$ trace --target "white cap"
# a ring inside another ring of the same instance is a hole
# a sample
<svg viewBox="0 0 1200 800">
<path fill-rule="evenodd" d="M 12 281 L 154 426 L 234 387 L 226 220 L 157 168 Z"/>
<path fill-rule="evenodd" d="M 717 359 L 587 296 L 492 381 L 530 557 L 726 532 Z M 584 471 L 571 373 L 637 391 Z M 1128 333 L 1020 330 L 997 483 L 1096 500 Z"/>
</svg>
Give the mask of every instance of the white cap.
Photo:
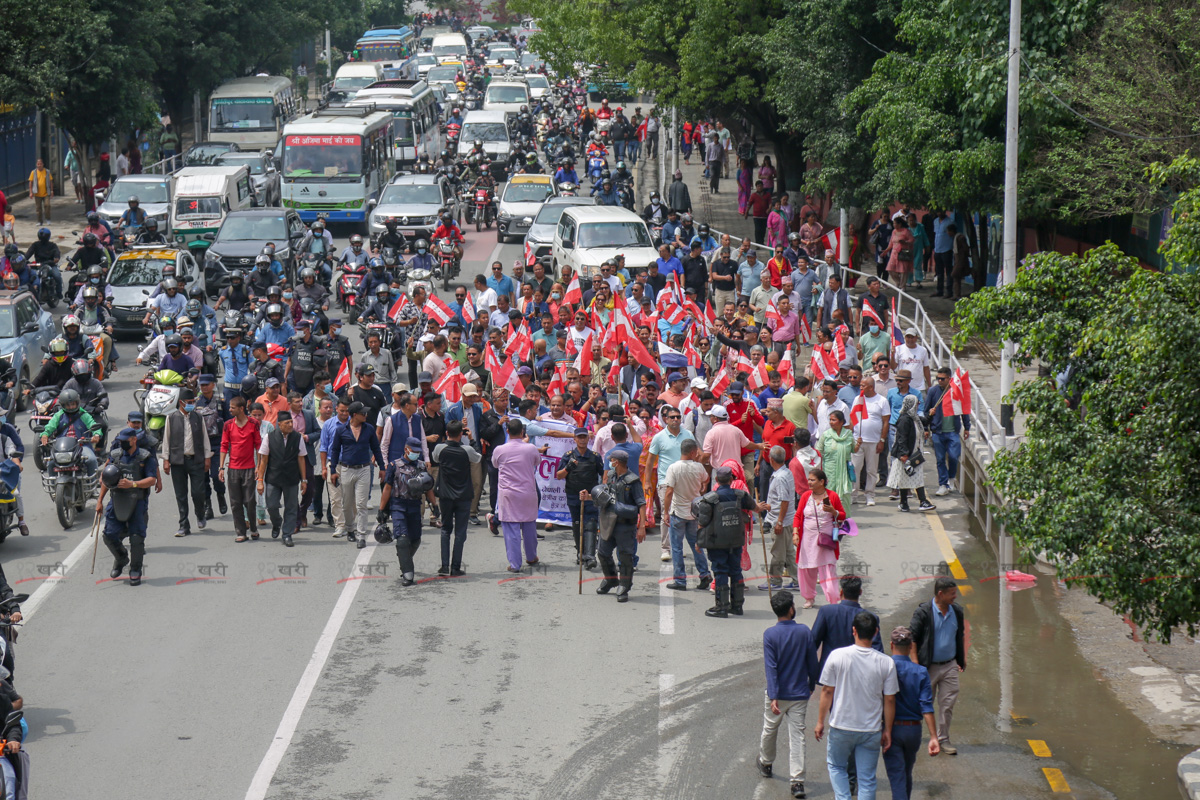
<svg viewBox="0 0 1200 800">
<path fill-rule="evenodd" d="M 692 380 L 690 386 L 693 389 L 707 389 L 709 388 L 708 384 L 704 378 L 698 377 Z"/>
<path fill-rule="evenodd" d="M 904 335 L 907 336 L 919 337 L 918 331 L 915 327 L 911 327 L 904 331 Z"/>
<path fill-rule="evenodd" d="M 720 405 L 714 405 L 707 413 L 708 416 L 718 419 L 728 419 L 728 413 L 725 407 Z"/>
</svg>

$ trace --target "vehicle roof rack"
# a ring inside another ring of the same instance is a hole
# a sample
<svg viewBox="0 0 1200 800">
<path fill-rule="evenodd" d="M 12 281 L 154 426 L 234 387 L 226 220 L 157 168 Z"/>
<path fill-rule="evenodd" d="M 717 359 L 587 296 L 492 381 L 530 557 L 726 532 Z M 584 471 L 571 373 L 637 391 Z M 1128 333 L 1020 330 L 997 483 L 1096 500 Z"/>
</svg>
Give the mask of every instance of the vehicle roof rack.
<svg viewBox="0 0 1200 800">
<path fill-rule="evenodd" d="M 380 79 L 364 88 L 370 89 L 381 88 L 411 88 L 424 81 L 422 78 L 414 79 L 394 78 L 392 79 Z"/>
<path fill-rule="evenodd" d="M 348 117 L 364 117 L 376 112 L 376 105 L 373 103 L 368 103 L 360 106 L 342 106 L 332 107 L 326 106 L 317 108 L 312 114 L 315 117 L 333 117 L 337 116 Z"/>
</svg>

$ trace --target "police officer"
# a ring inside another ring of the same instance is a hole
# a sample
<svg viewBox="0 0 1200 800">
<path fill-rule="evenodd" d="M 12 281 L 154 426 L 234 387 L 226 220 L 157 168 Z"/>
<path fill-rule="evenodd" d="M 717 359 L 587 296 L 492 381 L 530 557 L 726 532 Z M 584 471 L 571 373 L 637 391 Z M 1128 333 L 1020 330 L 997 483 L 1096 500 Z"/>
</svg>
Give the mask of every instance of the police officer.
<svg viewBox="0 0 1200 800">
<path fill-rule="evenodd" d="M 109 577 L 116 579 L 120 577 L 127 564 L 130 568 L 129 584 L 136 587 L 141 581 L 147 529 L 149 489 L 155 485 L 158 474 L 156 461 L 149 451 L 138 446 L 138 432 L 126 427 L 116 437 L 121 450 L 103 470 L 99 497 L 97 501 L 96 513 L 105 515 L 104 543 L 116 560 Z M 120 540 L 127 537 L 131 540 L 128 552 Z M 103 502 L 107 495 L 109 500 L 106 510 Z"/>
<path fill-rule="evenodd" d="M 757 510 L 766 511 L 767 503 L 756 504 L 748 492 L 732 488 L 733 470 L 723 465 L 715 470 L 716 490 L 703 495 L 695 501 L 696 518 L 698 527 L 697 545 L 706 549 L 715 575 L 716 601 L 713 607 L 705 611 L 705 616 L 725 618 L 730 614 L 742 615 L 745 588 L 741 567 L 741 557 L 745 539 L 745 526 L 750 522 L 749 512 Z"/>
<path fill-rule="evenodd" d="M 255 361 L 250 347 L 242 342 L 242 331 L 237 328 L 226 328 L 225 333 L 226 344 L 217 349 L 217 355 L 223 367 L 224 379 L 223 394 L 226 407 L 231 399 L 239 393 L 242 381 L 247 375 L 251 374 L 251 366 Z"/>
<path fill-rule="evenodd" d="M 254 362 L 250 365 L 248 375 L 254 376 L 257 386 L 258 396 L 265 393 L 267 379 L 274 378 L 283 383 L 284 376 L 284 368 L 282 364 L 268 356 L 267 342 L 262 341 L 256 341 L 253 347 Z"/>
<path fill-rule="evenodd" d="M 565 478 L 565 492 L 572 519 L 577 558 L 582 558 L 586 568 L 592 570 L 596 568 L 595 552 L 599 518 L 595 505 L 589 494 L 591 488 L 603 482 L 603 462 L 599 455 L 588 448 L 589 432 L 587 428 L 579 427 L 574 432 L 576 448 L 567 453 L 560 462 L 560 468 L 555 475 L 559 479 Z"/>
<path fill-rule="evenodd" d="M 312 390 L 316 366 L 324 349 L 324 342 L 318 337 L 314 337 L 310 321 L 302 318 L 297 324 L 299 332 L 291 339 L 291 346 L 285 369 L 286 385 L 290 391 L 298 391 L 305 395 Z"/>
<path fill-rule="evenodd" d="M 440 503 L 440 517 L 442 521 L 441 542 L 441 565 L 437 574 L 458 577 L 466 575 L 462 568 L 462 556 L 471 504 L 474 493 L 471 465 L 481 463 L 481 454 L 474 448 L 461 442 L 464 430 L 463 421 L 452 421 L 446 425 L 446 441 L 437 445 L 431 453 L 431 461 L 438 466 L 435 491 Z M 453 532 L 453 555 L 451 555 L 451 538 Z"/>
<path fill-rule="evenodd" d="M 387 521 L 389 504 L 395 545 L 401 572 L 401 586 L 412 586 L 415 582 L 414 556 L 421 543 L 421 522 L 422 496 L 434 505 L 433 479 L 421 457 L 423 452 L 421 439 L 415 437 L 408 437 L 403 455 L 390 463 L 385 474 L 378 519 L 381 525 Z"/>
<path fill-rule="evenodd" d="M 633 563 L 638 544 L 646 538 L 645 517 L 642 509 L 645 503 L 641 482 L 628 466 L 628 453 L 622 450 L 613 450 L 608 455 L 612 468 L 608 482 L 604 484 L 611 502 L 600 502 L 605 509 L 601 516 L 600 534 L 597 555 L 604 577 L 597 589 L 597 594 L 606 594 L 616 586 L 618 602 L 627 602 L 632 583 Z M 617 553 L 619 566 L 613 560 L 614 549 Z M 593 500 L 599 499 L 593 490 Z"/>
<path fill-rule="evenodd" d="M 215 393 L 215 377 L 211 374 L 205 373 L 198 377 L 199 394 L 195 401 L 195 411 L 202 419 L 213 453 L 219 453 L 224 423 L 231 418 L 223 398 Z M 220 458 L 211 458 L 205 490 L 205 518 L 209 520 L 213 519 L 212 495 L 216 492 L 220 514 L 225 514 L 228 510 L 225 485 L 220 479 Z"/>
<path fill-rule="evenodd" d="M 325 338 L 326 358 L 326 368 L 331 379 L 336 380 L 343 362 L 348 360 L 347 369 L 347 375 L 353 374 L 352 347 L 347 337 L 340 334 L 344 321 L 340 318 L 333 318 L 329 320 L 329 332 Z"/>
</svg>

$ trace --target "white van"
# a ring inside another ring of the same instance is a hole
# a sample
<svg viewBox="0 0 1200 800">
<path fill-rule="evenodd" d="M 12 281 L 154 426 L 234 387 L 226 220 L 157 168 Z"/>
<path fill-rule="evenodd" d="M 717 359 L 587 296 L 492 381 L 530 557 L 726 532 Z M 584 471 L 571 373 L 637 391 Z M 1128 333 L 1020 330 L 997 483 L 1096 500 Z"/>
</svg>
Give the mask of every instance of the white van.
<svg viewBox="0 0 1200 800">
<path fill-rule="evenodd" d="M 556 279 L 560 278 L 562 265 L 568 265 L 584 279 L 600 274 L 600 266 L 608 259 L 624 254 L 628 269 L 639 269 L 647 266 L 659 257 L 644 219 L 621 206 L 568 206 L 563 212 L 555 232 L 552 250 L 552 270 Z"/>
<path fill-rule="evenodd" d="M 488 85 L 485 91 L 483 103 L 483 109 L 487 111 L 497 111 L 517 114 L 523 106 L 528 107 L 530 100 L 530 93 L 529 86 L 522 80 L 505 81 L 493 80 Z"/>
<path fill-rule="evenodd" d="M 211 239 L 210 234 L 215 234 L 230 211 L 251 208 L 253 196 L 249 167 L 245 165 L 232 166 L 209 166 L 187 167 L 175 173 L 175 193 L 170 216 L 170 226 L 177 244 L 188 247 L 194 251 L 206 249 Z"/>
<path fill-rule="evenodd" d="M 330 86 L 330 92 L 345 92 L 347 100 L 352 99 L 359 90 L 384 78 L 382 62 L 352 62 L 343 64 L 337 71 L 334 80 Z"/>
<path fill-rule="evenodd" d="M 460 33 L 447 33 L 435 36 L 432 41 L 430 50 L 440 63 L 447 61 L 459 61 L 466 62 L 470 53 L 470 48 L 465 36 Z"/>
<path fill-rule="evenodd" d="M 511 141 L 505 113 L 500 111 L 474 110 L 466 113 L 460 135 L 460 147 L 463 153 L 470 150 L 475 140 L 482 141 L 484 151 L 492 158 L 493 162 L 505 162 L 511 153 Z"/>
</svg>

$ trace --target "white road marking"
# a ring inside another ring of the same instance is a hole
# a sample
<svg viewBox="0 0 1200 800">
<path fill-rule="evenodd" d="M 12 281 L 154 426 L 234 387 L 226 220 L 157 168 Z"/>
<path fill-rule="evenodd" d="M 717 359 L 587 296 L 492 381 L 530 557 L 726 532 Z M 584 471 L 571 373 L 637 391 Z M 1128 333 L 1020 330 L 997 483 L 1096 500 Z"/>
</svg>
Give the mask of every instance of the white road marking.
<svg viewBox="0 0 1200 800">
<path fill-rule="evenodd" d="M 660 579 L 659 632 L 663 635 L 671 635 L 675 633 L 674 591 L 666 588 L 667 584 Z M 673 567 L 668 564 L 662 564 L 660 568 L 660 578 L 664 579 L 673 577 Z"/>
<path fill-rule="evenodd" d="M 75 564 L 85 557 L 89 551 L 98 545 L 90 535 L 84 538 L 67 557 L 62 563 L 62 577 L 46 579 L 31 595 L 29 599 L 21 605 L 21 611 L 24 622 L 28 622 L 41 605 L 45 603 L 51 594 L 64 579 L 68 576 Z M 101 532 L 97 535 L 102 535 L 103 523 L 101 522 Z"/>
<path fill-rule="evenodd" d="M 265 797 L 274 776 L 294 736 L 300 720 L 361 584 L 364 580 L 347 580 L 329 618 L 280 722 L 270 746 L 256 772 L 245 796 L 246 800 L 261 800 Z M 374 554 L 376 547 L 372 545 L 358 552 L 350 577 L 361 574 L 361 567 L 367 563 Z"/>
<path fill-rule="evenodd" d="M 671 749 L 667 744 L 667 727 L 670 715 L 669 707 L 672 703 L 676 683 L 674 674 L 660 673 L 659 678 L 659 710 L 657 727 L 658 737 L 657 772 L 660 788 L 668 785 L 672 764 L 674 760 Z"/>
</svg>

